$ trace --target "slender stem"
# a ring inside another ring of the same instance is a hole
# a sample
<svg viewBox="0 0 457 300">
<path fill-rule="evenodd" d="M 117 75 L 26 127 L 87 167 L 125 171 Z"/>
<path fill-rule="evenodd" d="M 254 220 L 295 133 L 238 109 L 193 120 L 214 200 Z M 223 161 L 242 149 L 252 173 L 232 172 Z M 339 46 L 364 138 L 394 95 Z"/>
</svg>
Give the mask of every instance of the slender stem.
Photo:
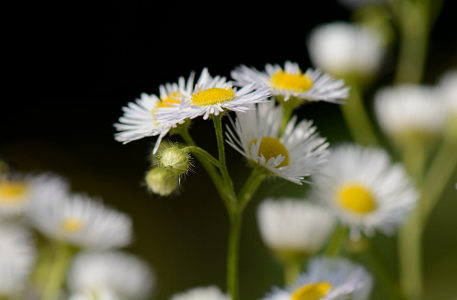
<svg viewBox="0 0 457 300">
<path fill-rule="evenodd" d="M 213 120 L 215 131 L 217 141 L 220 169 L 224 183 L 226 187 L 226 190 L 228 194 L 227 196 L 234 207 L 236 206 L 236 200 L 233 183 L 228 171 L 226 163 L 225 152 L 223 133 L 222 126 L 222 115 L 220 114 L 213 117 Z"/>
<path fill-rule="evenodd" d="M 418 300 L 422 298 L 423 292 L 423 272 L 422 253 L 423 231 L 424 225 L 421 219 L 422 203 L 421 199 L 418 199 L 418 202 L 414 210 L 400 229 L 398 237 L 400 272 L 400 284 L 402 291 L 405 296 L 414 300 Z M 418 190 L 421 191 L 425 163 L 427 156 L 427 151 L 425 145 L 415 145 L 404 149 L 402 155 L 404 165 L 411 178 L 415 181 Z"/>
<path fill-rule="evenodd" d="M 238 300 L 239 298 L 238 280 L 239 248 L 240 239 L 241 221 L 241 213 L 233 215 L 230 219 L 230 229 L 228 245 L 227 271 L 227 288 L 232 300 Z"/>
<path fill-rule="evenodd" d="M 282 136 L 287 125 L 290 119 L 295 108 L 295 106 L 290 103 L 286 102 L 284 102 L 282 103 L 283 111 L 283 116 L 280 129 L 279 136 Z"/>
<path fill-rule="evenodd" d="M 399 247 L 400 269 L 400 284 L 404 295 L 413 300 L 417 300 L 421 299 L 423 293 L 422 256 L 422 244 L 423 238 L 422 234 L 423 226 L 421 221 L 419 209 L 416 209 L 411 215 L 407 221 L 400 230 L 399 235 Z"/>
<path fill-rule="evenodd" d="M 291 260 L 285 263 L 284 264 L 284 280 L 286 285 L 291 285 L 295 283 L 300 273 L 300 271 L 301 261 L 295 260 Z"/>
<path fill-rule="evenodd" d="M 218 168 L 220 167 L 220 164 L 218 160 L 212 156 L 212 155 L 202 148 L 197 146 L 188 146 L 181 149 L 186 152 L 190 152 L 197 155 L 201 155 L 200 156 L 208 161 Z"/>
<path fill-rule="evenodd" d="M 229 214 L 232 214 L 234 210 L 233 206 L 229 199 L 227 195 L 226 187 L 220 175 L 217 170 L 207 159 L 207 157 L 198 152 L 193 153 L 205 169 L 212 180 L 220 197 L 223 201 L 227 209 Z M 196 144 L 190 135 L 187 128 L 180 129 L 180 135 L 187 144 L 191 146 L 197 147 Z"/>
<path fill-rule="evenodd" d="M 429 34 L 431 26 L 430 9 L 430 0 L 423 0 L 421 1 L 400 1 L 397 6 L 398 14 L 397 18 L 399 25 L 401 34 L 398 63 L 395 76 L 395 81 L 397 84 L 406 83 L 419 83 L 422 81 L 427 54 L 429 39 Z"/>
<path fill-rule="evenodd" d="M 345 241 L 347 237 L 348 233 L 348 228 L 339 224 L 338 224 L 335 229 L 330 241 L 329 242 L 325 251 L 325 254 L 329 256 L 334 257 L 338 256 Z"/>
<path fill-rule="evenodd" d="M 457 142 L 450 138 L 445 140 L 432 162 L 428 171 L 425 176 L 423 184 L 421 204 L 422 202 L 422 220 L 424 224 L 438 201 L 457 166 Z"/>
<path fill-rule="evenodd" d="M 356 142 L 362 145 L 378 145 L 379 142 L 372 124 L 364 106 L 362 96 L 362 92 L 357 82 L 353 82 L 351 85 L 351 89 L 349 97 L 346 102 L 340 106 L 342 110 L 345 121 L 349 129 L 352 136 Z"/>
<path fill-rule="evenodd" d="M 59 241 L 56 246 L 56 256 L 53 262 L 53 264 L 43 292 L 43 295 L 42 299 L 51 300 L 58 300 L 61 292 L 61 288 L 64 281 L 69 264 L 73 255 L 71 248 L 67 245 Z"/>
<path fill-rule="evenodd" d="M 262 171 L 258 168 L 254 168 L 246 182 L 240 192 L 238 196 L 238 205 L 241 213 L 252 198 L 253 195 L 258 188 L 264 180 L 265 176 Z"/>
</svg>

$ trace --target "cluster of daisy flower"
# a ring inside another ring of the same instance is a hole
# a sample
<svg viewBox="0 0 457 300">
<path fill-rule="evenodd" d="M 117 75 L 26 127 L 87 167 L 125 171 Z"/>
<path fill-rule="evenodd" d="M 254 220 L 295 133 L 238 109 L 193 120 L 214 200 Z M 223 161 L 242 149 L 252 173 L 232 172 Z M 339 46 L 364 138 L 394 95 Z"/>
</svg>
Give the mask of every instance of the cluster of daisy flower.
<svg viewBox="0 0 457 300">
<path fill-rule="evenodd" d="M 101 200 L 83 193 L 72 192 L 68 180 L 54 173 L 25 174 L 5 169 L 0 178 L 0 299 L 24 299 L 28 300 L 41 299 L 53 300 L 62 299 L 94 300 L 99 299 L 144 299 L 150 294 L 154 279 L 153 272 L 145 261 L 121 249 L 130 244 L 133 236 L 132 222 L 129 216 L 105 205 Z"/>
<path fill-rule="evenodd" d="M 234 67 L 229 78 L 211 75 L 205 67 L 197 78 L 193 71 L 188 78 L 180 77 L 177 82 L 159 86 L 159 95 L 143 95 L 123 108 L 124 114 L 115 125 L 117 141 L 125 143 L 147 137 L 156 137 L 152 154 L 152 166 L 144 179 L 150 191 L 161 196 L 173 195 L 182 183 L 181 178 L 191 166 L 191 158 L 195 157 L 208 173 L 227 209 L 231 222 L 227 263 L 227 291 L 223 292 L 217 286 L 197 287 L 173 296 L 172 300 L 211 299 L 238 300 L 237 269 L 240 225 L 244 209 L 264 180 L 279 178 L 298 185 L 308 186 L 299 197 L 269 197 L 260 203 L 257 210 L 259 232 L 265 244 L 284 269 L 284 287 L 275 287 L 263 296 L 263 300 L 369 299 L 376 278 L 363 266 L 342 256 L 344 245 L 367 242 L 378 233 L 393 237 L 399 232 L 400 247 L 413 247 L 411 243 L 405 245 L 403 236 L 421 236 L 409 230 L 422 230 L 427 215 L 454 167 L 457 136 L 456 90 L 457 78 L 455 71 L 447 72 L 435 86 L 400 83 L 380 88 L 373 97 L 374 118 L 370 118 L 360 97 L 376 80 L 390 43 L 387 31 L 379 31 L 372 21 L 368 27 L 353 23 L 335 22 L 316 27 L 308 36 L 310 59 L 317 68 L 302 69 L 297 62 L 287 61 L 282 65 L 267 63 L 263 70 L 244 65 Z M 295 110 L 318 100 L 340 105 L 355 141 L 332 145 L 318 131 L 312 120 L 300 119 Z M 189 132 L 193 120 L 200 117 L 214 123 L 218 154 L 214 156 L 194 142 Z M 226 144 L 243 156 L 252 173 L 240 189 L 236 188 L 228 170 L 225 154 Z M 418 281 L 401 282 L 403 295 L 412 298 L 421 293 L 420 288 L 411 289 Z M 384 1 L 347 1 L 352 8 L 368 5 L 389 5 Z M 444 144 L 444 151 L 426 173 L 425 169 L 437 148 Z M 438 186 L 425 175 L 437 173 L 443 178 Z M 182 143 L 163 141 L 165 136 L 180 135 Z M 442 157 L 448 158 L 454 156 L 443 172 Z M 404 279 L 410 266 L 405 262 L 401 271 Z M 431 184 L 435 194 L 423 192 Z M 384 147 L 380 141 L 385 141 L 394 147 Z"/>
</svg>

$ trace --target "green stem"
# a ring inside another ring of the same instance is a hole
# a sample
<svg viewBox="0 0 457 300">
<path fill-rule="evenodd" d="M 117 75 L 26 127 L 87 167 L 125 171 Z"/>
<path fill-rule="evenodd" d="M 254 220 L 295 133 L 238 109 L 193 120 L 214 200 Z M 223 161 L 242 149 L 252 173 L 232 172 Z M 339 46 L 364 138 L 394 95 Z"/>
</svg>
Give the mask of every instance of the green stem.
<svg viewBox="0 0 457 300">
<path fill-rule="evenodd" d="M 227 289 L 231 297 L 231 300 L 238 300 L 239 298 L 238 280 L 239 248 L 240 239 L 241 219 L 241 212 L 233 215 L 230 219 L 230 229 L 228 245 L 227 270 Z"/>
<path fill-rule="evenodd" d="M 224 183 L 226 187 L 226 190 L 228 194 L 227 196 L 234 207 L 236 207 L 236 200 L 233 183 L 228 171 L 226 163 L 225 151 L 223 134 L 222 123 L 222 114 L 213 117 L 213 120 L 215 131 L 217 141 L 220 169 Z"/>
<path fill-rule="evenodd" d="M 342 110 L 345 121 L 347 125 L 352 136 L 356 142 L 362 145 L 380 145 L 374 129 L 370 121 L 370 119 L 365 109 L 362 97 L 362 91 L 357 83 L 353 82 L 351 86 L 349 97 L 346 102 L 340 106 Z"/>
<path fill-rule="evenodd" d="M 231 202 L 227 195 L 226 187 L 220 175 L 215 167 L 211 163 L 207 158 L 208 157 L 197 151 L 194 154 L 201 164 L 205 169 L 212 180 L 220 197 L 223 201 L 230 215 L 234 210 Z M 183 139 L 188 145 L 193 147 L 197 147 L 196 144 L 190 135 L 187 128 L 183 128 L 179 133 Z"/>
<path fill-rule="evenodd" d="M 70 246 L 65 244 L 59 241 L 56 246 L 56 256 L 53 262 L 53 264 L 43 292 L 43 296 L 42 299 L 51 300 L 58 300 L 61 292 L 61 288 L 64 281 L 69 264 L 73 255 L 73 251 L 71 250 Z"/>
<path fill-rule="evenodd" d="M 287 285 L 291 285 L 295 283 L 300 273 L 301 262 L 296 260 L 291 260 L 285 263 L 284 264 L 284 276 L 285 284 Z"/>
<path fill-rule="evenodd" d="M 398 6 L 395 8 L 398 10 L 397 17 L 401 36 L 399 48 L 399 53 L 397 70 L 395 76 L 395 80 L 396 84 L 407 83 L 413 83 L 417 84 L 422 81 L 427 54 L 429 39 L 429 34 L 431 26 L 430 11 L 430 4 L 429 0 L 424 0 L 420 1 L 399 1 Z"/>
<path fill-rule="evenodd" d="M 398 237 L 400 273 L 400 284 L 403 295 L 414 300 L 418 300 L 422 298 L 423 292 L 423 269 L 422 254 L 423 232 L 424 225 L 421 219 L 422 202 L 420 198 L 415 208 L 399 231 Z M 405 168 L 413 180 L 414 180 L 418 190 L 421 191 L 423 176 L 427 155 L 427 151 L 425 145 L 415 145 L 403 149 L 402 157 Z"/>
<path fill-rule="evenodd" d="M 347 237 L 348 233 L 348 228 L 339 224 L 336 227 L 324 253 L 328 256 L 334 257 L 338 256 L 341 251 L 341 249 Z"/>
<path fill-rule="evenodd" d="M 194 154 L 194 155 L 198 155 L 205 159 L 211 163 L 216 167 L 219 168 L 220 166 L 220 164 L 218 160 L 212 156 L 212 155 L 202 148 L 197 146 L 188 146 L 181 149 L 186 152 L 190 152 Z"/>
<path fill-rule="evenodd" d="M 422 222 L 425 224 L 434 207 L 435 207 L 452 175 L 457 166 L 457 142 L 450 138 L 445 140 L 434 158 L 424 179 L 422 191 L 421 203 L 422 207 L 421 211 L 422 217 Z"/>
<path fill-rule="evenodd" d="M 240 192 L 238 196 L 238 203 L 239 211 L 242 212 L 252 198 L 253 195 L 258 188 L 264 180 L 265 176 L 262 171 L 258 168 L 254 168 L 246 182 Z"/>
</svg>

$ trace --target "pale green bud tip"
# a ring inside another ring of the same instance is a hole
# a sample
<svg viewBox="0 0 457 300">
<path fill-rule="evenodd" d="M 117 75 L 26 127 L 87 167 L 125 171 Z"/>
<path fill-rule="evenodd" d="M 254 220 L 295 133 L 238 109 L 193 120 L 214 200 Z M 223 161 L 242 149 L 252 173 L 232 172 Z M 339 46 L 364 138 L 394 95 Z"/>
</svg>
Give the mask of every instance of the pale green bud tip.
<svg viewBox="0 0 457 300">
<path fill-rule="evenodd" d="M 169 148 L 165 149 L 160 153 L 159 164 L 160 167 L 169 171 L 177 175 L 181 175 L 185 173 L 190 166 L 188 153 L 178 147 L 174 146 Z"/>
<path fill-rule="evenodd" d="M 174 192 L 178 188 L 179 180 L 177 175 L 165 169 L 157 168 L 153 168 L 147 172 L 145 180 L 148 188 L 154 193 L 163 196 L 167 196 Z"/>
</svg>

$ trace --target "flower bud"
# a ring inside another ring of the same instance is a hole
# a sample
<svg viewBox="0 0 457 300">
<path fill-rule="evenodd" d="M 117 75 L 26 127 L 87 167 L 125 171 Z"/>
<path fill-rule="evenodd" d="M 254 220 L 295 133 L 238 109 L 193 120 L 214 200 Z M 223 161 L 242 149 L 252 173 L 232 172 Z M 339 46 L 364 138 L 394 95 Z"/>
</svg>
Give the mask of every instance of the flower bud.
<svg viewBox="0 0 457 300">
<path fill-rule="evenodd" d="M 189 157 L 187 152 L 183 150 L 176 146 L 173 146 L 163 150 L 160 154 L 159 161 L 159 166 L 163 169 L 165 169 L 176 175 L 181 175 L 185 173 L 189 167 Z"/>
<path fill-rule="evenodd" d="M 148 188 L 154 193 L 163 196 L 167 196 L 174 192 L 177 188 L 179 183 L 179 177 L 175 174 L 166 169 L 158 168 L 153 168 L 147 172 L 145 179 Z"/>
</svg>

